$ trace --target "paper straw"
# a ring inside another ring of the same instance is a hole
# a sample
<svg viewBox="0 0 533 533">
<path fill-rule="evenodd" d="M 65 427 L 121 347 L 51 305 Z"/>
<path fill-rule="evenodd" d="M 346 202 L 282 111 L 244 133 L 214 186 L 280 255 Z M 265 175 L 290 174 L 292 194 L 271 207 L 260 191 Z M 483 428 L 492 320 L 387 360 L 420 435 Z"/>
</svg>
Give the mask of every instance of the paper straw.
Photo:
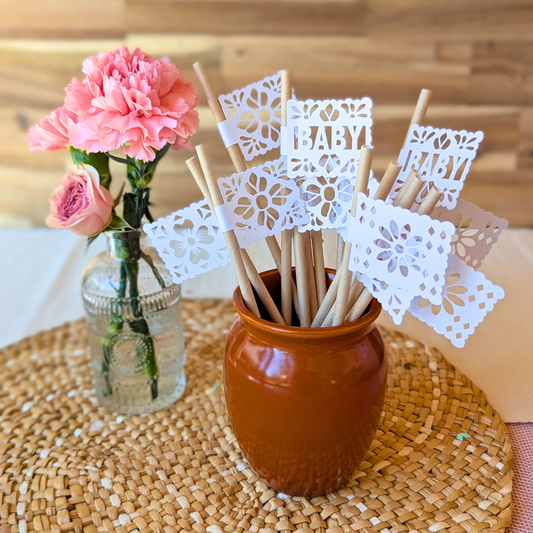
<svg viewBox="0 0 533 533">
<path fill-rule="evenodd" d="M 311 235 L 313 248 L 313 254 L 315 270 L 315 275 L 317 291 L 317 296 L 318 306 L 320 306 L 324 299 L 327 291 L 326 277 L 324 261 L 323 242 L 322 232 L 315 231 L 311 231 Z"/>
<path fill-rule="evenodd" d="M 316 286 L 315 272 L 313 264 L 313 256 L 311 240 L 311 236 L 310 234 L 314 231 L 308 232 L 310 231 L 304 233 L 305 237 L 306 259 L 308 272 L 309 284 L 308 282 L 309 290 L 310 316 L 312 321 L 318 310 L 318 304 Z"/>
<path fill-rule="evenodd" d="M 327 325 L 331 325 L 332 319 L 331 310 L 335 303 L 339 281 L 339 277 L 336 275 L 326 294 L 317 314 L 313 320 L 312 327 L 326 327 L 326 320 L 329 315 L 331 319 Z M 401 168 L 397 163 L 390 163 L 380 183 L 380 185 L 374 197 L 376 199 L 386 199 L 392 187 Z M 356 293 L 359 294 L 363 286 L 359 281 L 355 281 L 350 290 L 350 294 Z M 340 234 L 337 234 L 337 253 L 344 250 L 344 242 Z M 337 272 L 339 271 L 342 260 L 342 255 L 338 262 Z M 406 184 L 405 182 L 400 191 L 401 193 Z"/>
<path fill-rule="evenodd" d="M 312 322 L 311 327 L 320 327 L 330 311 L 334 305 L 337 294 L 340 277 L 336 274 L 317 313 L 314 318 Z"/>
<path fill-rule="evenodd" d="M 278 324 L 286 325 L 272 298 L 247 252 L 239 248 L 240 252 L 249 280 L 262 302 L 273 321 Z M 195 158 L 192 158 L 186 162 L 197 182 L 200 188 L 205 194 L 207 200 L 213 212 L 216 205 L 213 200 L 213 194 L 208 180 L 205 176 L 204 168 L 210 169 L 209 163 L 206 158 L 203 148 L 200 146 L 196 148 L 201 161 Z M 217 201 L 223 201 L 218 187 L 215 181 L 216 192 L 218 195 Z M 208 174 L 212 177 L 212 173 L 208 169 Z"/>
<path fill-rule="evenodd" d="M 393 205 L 399 205 L 399 201 L 400 203 L 403 195 L 407 189 L 407 187 L 411 182 L 417 174 L 414 173 L 417 172 L 413 170 L 408 176 L 397 195 L 394 199 L 393 201 Z"/>
<path fill-rule="evenodd" d="M 268 290 L 246 250 L 241 249 L 242 258 L 251 283 L 273 321 L 277 324 L 285 325 L 285 322 L 273 300 Z"/>
<path fill-rule="evenodd" d="M 430 190 L 418 208 L 417 213 L 421 215 L 429 215 L 443 196 L 443 192 L 433 185 Z"/>
<path fill-rule="evenodd" d="M 281 249 L 279 246 L 275 247 L 271 247 L 271 241 L 266 241 L 267 245 L 268 246 L 275 263 L 278 270 L 281 271 L 282 258 Z M 292 267 L 291 269 L 291 276 L 290 280 L 291 282 L 292 302 L 296 314 L 299 319 L 299 310 L 297 290 L 296 285 L 292 276 Z M 291 249 L 292 247 L 292 233 L 290 230 L 287 232 L 291 243 Z M 283 239 L 284 232 L 281 232 L 281 238 Z M 292 255 L 292 249 L 291 251 L 291 257 Z"/>
<path fill-rule="evenodd" d="M 307 258 L 305 240 L 306 236 L 298 231 L 297 226 L 293 230 L 293 237 L 295 256 L 296 282 L 297 287 L 300 315 L 300 325 L 303 327 L 309 327 L 311 323 L 310 315 L 309 292 L 309 284 L 307 264 Z"/>
<path fill-rule="evenodd" d="M 364 285 L 356 280 L 352 285 L 350 290 L 349 301 L 348 309 L 351 309 L 361 294 L 364 289 Z M 321 325 L 321 327 L 328 327 L 332 325 L 334 316 L 335 308 L 333 305 L 328 314 Z"/>
<path fill-rule="evenodd" d="M 266 297 L 267 289 L 257 271 L 247 252 L 241 249 L 241 254 L 250 280 L 253 286 L 274 322 L 280 324 L 287 324 L 281 316 L 271 297 Z M 213 204 L 211 198 L 210 192 L 200 164 L 197 158 L 193 157 L 186 161 L 186 163 L 205 197 L 214 212 Z M 276 263 L 281 260 L 279 247 L 272 254 Z M 295 285 L 293 290 L 296 291 Z"/>
<path fill-rule="evenodd" d="M 401 169 L 401 164 L 391 162 L 388 166 L 384 175 L 380 183 L 379 187 L 374 196 L 374 200 L 385 200 L 388 196 L 392 188 Z"/>
<path fill-rule="evenodd" d="M 282 314 L 287 324 L 292 324 L 293 279 L 292 274 L 292 233 L 289 229 L 281 232 L 280 240 L 281 246 L 281 263 L 279 268 L 281 279 L 281 304 Z M 286 127 L 287 121 L 287 102 L 291 97 L 291 88 L 288 70 L 281 70 L 281 125 Z"/>
<path fill-rule="evenodd" d="M 344 249 L 345 243 L 342 237 L 339 233 L 337 233 L 336 262 L 336 270 L 337 272 L 340 268 L 340 264 L 341 265 L 344 252 Z"/>
<path fill-rule="evenodd" d="M 410 208 L 424 185 L 418 173 L 413 170 L 410 174 L 392 204 L 407 208 Z M 403 144 L 405 147 L 409 133 L 410 127 L 414 124 L 420 124 L 425 116 L 431 94 L 431 90 L 423 89 L 420 94 L 415 110 L 411 119 L 410 125 Z M 365 288 L 360 295 L 349 311 L 346 320 L 348 322 L 355 320 L 360 317 L 372 300 L 372 296 L 369 291 Z M 382 181 L 383 184 L 390 168 L 390 174 L 388 179 L 392 181 L 391 185 L 384 198 L 381 197 L 383 193 L 376 194 L 375 199 L 385 199 L 388 195 L 401 168 L 398 164 L 391 163 Z M 391 176 L 396 171 L 396 175 L 393 181 Z M 408 190 L 409 194 L 405 196 Z M 391 167 L 395 164 L 395 168 Z"/>
<path fill-rule="evenodd" d="M 255 316 L 260 317 L 259 311 L 245 267 L 237 239 L 233 231 L 228 231 L 223 233 L 232 262 L 239 286 L 245 303 L 248 308 Z M 211 166 L 201 145 L 196 147 L 198 157 L 209 192 L 212 203 L 212 208 L 223 204 L 223 200 L 221 195 L 215 178 L 211 171 Z"/>
<path fill-rule="evenodd" d="M 408 209 L 410 209 L 416 198 L 426 183 L 420 178 L 418 171 L 412 170 L 400 192 L 394 200 L 392 205 L 402 207 Z"/>
<path fill-rule="evenodd" d="M 431 91 L 426 89 L 422 89 L 413 114 L 403 145 L 405 147 L 411 126 L 414 124 L 420 124 L 424 118 L 426 113 L 429 101 L 431 95 Z"/>
<path fill-rule="evenodd" d="M 348 267 L 351 251 L 351 243 L 345 243 L 343 258 L 340 269 L 340 278 L 335 308 L 335 312 L 333 322 L 334 326 L 343 324 L 345 320 L 351 282 L 351 273 Z M 356 215 L 357 199 L 358 192 L 367 192 L 372 156 L 372 148 L 366 145 L 362 147 L 354 191 L 351 212 L 352 217 Z"/>
<path fill-rule="evenodd" d="M 202 168 L 198 159 L 195 155 L 191 158 L 185 161 L 197 184 L 205 198 L 214 214 L 214 208 L 211 196 Z"/>
<path fill-rule="evenodd" d="M 206 95 L 209 106 L 217 123 L 217 124 L 226 120 L 226 116 L 212 87 L 212 85 L 206 72 L 203 66 L 199 61 L 193 65 L 193 67 Z M 243 172 L 247 170 L 247 163 L 238 144 L 235 144 L 227 148 L 227 150 L 237 172 Z M 273 236 L 265 237 L 265 240 L 270 241 L 269 247 L 277 247 L 279 246 L 275 237 Z"/>
</svg>

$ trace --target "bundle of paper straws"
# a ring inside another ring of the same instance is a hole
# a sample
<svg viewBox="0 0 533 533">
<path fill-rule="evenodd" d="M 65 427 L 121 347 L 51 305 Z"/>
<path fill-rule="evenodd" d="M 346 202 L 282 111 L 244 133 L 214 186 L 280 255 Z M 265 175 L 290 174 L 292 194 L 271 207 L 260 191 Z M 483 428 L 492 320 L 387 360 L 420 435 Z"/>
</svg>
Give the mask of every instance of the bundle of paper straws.
<svg viewBox="0 0 533 533">
<path fill-rule="evenodd" d="M 270 236 L 265 239 L 281 277 L 281 309 L 278 308 L 246 250 L 241 249 L 234 231 L 225 231 L 224 235 L 241 292 L 247 308 L 257 317 L 261 316 L 256 299 L 257 295 L 273 322 L 282 325 L 298 324 L 302 327 L 323 327 L 336 326 L 356 320 L 364 313 L 372 299 L 372 295 L 348 268 L 352 244 L 337 236 L 337 272 L 328 287 L 324 258 L 322 230 L 302 232 L 295 229 L 281 231 L 279 244 L 275 236 Z M 196 147 L 197 155 L 186 162 L 190 170 L 213 212 L 217 214 L 217 207 L 224 205 L 211 161 L 201 145 Z M 372 160 L 372 147 L 362 146 L 353 194 L 352 216 L 356 216 L 357 194 L 362 192 L 368 195 L 368 185 Z M 410 210 L 424 184 L 417 171 L 413 170 L 395 198 L 393 204 Z M 201 64 L 197 62 L 194 67 L 217 123 L 224 121 L 226 117 Z M 373 199 L 386 200 L 401 169 L 401 165 L 390 162 Z M 287 71 L 281 71 L 281 125 L 287 126 L 287 102 L 291 96 L 291 88 Z M 443 195 L 436 187 L 432 187 L 418 208 L 416 213 L 423 214 L 431 213 Z M 422 91 L 410 124 L 419 124 L 425 114 L 430 94 L 428 90 Z M 239 146 L 235 144 L 227 148 L 237 173 L 247 171 L 247 165 Z M 293 276 L 293 257 L 295 269 L 295 280 Z"/>
</svg>

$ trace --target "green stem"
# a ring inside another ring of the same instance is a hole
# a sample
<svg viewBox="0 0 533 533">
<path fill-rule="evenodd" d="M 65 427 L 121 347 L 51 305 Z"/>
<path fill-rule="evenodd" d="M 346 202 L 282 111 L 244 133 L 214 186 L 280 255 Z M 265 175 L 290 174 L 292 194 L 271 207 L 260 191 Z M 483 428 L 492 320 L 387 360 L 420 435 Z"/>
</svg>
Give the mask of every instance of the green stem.
<svg viewBox="0 0 533 533">
<path fill-rule="evenodd" d="M 141 256 L 144 260 L 150 267 L 155 277 L 159 283 L 162 289 L 166 289 L 166 285 L 163 279 L 153 262 L 153 259 L 147 254 L 141 250 Z"/>
<path fill-rule="evenodd" d="M 146 374 L 151 379 L 151 390 L 152 400 L 156 399 L 158 395 L 158 369 L 155 354 L 155 349 L 148 325 L 142 314 L 142 309 L 140 305 L 139 298 L 138 283 L 137 285 L 139 264 L 137 259 L 125 262 L 128 280 L 130 285 L 130 296 L 133 314 L 136 319 L 130 322 L 130 328 L 135 332 L 144 336 L 147 349 L 144 365 Z"/>
<path fill-rule="evenodd" d="M 113 338 L 115 334 L 123 329 L 123 323 L 120 314 L 114 313 L 111 318 L 111 323 L 108 327 L 108 331 L 109 337 L 102 337 L 101 341 L 103 354 L 102 363 L 102 371 L 106 384 L 106 391 L 104 391 L 104 396 L 113 395 L 113 390 L 109 374 L 112 352 L 114 344 Z M 117 289 L 117 299 L 123 299 L 126 291 L 127 275 L 124 262 L 121 262 L 119 287 Z"/>
</svg>

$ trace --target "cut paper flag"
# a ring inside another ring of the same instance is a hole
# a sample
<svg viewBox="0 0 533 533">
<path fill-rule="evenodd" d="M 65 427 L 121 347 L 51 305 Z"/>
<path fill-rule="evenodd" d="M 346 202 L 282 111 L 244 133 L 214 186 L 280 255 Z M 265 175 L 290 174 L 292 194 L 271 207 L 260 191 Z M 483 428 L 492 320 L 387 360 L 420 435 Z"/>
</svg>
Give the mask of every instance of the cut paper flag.
<svg viewBox="0 0 533 533">
<path fill-rule="evenodd" d="M 295 181 L 287 177 L 285 157 L 276 160 L 218 180 L 218 185 L 224 201 L 223 205 L 216 208 L 217 216 L 223 226 L 223 231 L 230 229 L 234 230 L 241 248 L 244 248 L 253 242 L 257 242 L 266 237 L 274 235 L 284 230 L 288 230 L 300 224 L 305 224 L 309 219 Z"/>
<path fill-rule="evenodd" d="M 218 124 L 219 131 L 226 147 L 237 144 L 240 148 L 244 157 L 248 161 L 259 155 L 264 154 L 280 145 L 281 109 L 281 73 L 277 74 L 234 91 L 229 94 L 219 96 L 219 101 L 226 116 L 226 120 Z"/>
<path fill-rule="evenodd" d="M 151 223 L 144 224 L 143 229 L 160 256 L 175 283 L 179 284 L 200 274 L 225 265 L 230 262 L 230 257 L 220 225 L 205 199 L 198 203 L 195 203 L 168 216 Z"/>
<path fill-rule="evenodd" d="M 462 200 L 458 200 L 456 207 L 450 210 L 443 207 L 437 207 L 430 216 L 436 220 L 452 222 L 455 226 L 456 232 L 452 240 L 452 253 L 463 260 L 469 265 L 477 269 L 490 250 L 492 246 L 497 240 L 500 234 L 509 224 L 505 219 L 501 219 L 469 202 Z"/>
<path fill-rule="evenodd" d="M 302 178 L 297 180 L 306 211 L 309 216 L 309 223 L 299 226 L 299 231 L 304 232 L 312 230 L 333 229 L 340 231 L 346 226 L 351 207 L 355 182 L 355 176 L 348 175 L 340 177 L 322 177 Z M 369 188 L 375 193 L 380 183 L 374 178 L 371 170 L 370 175 Z"/>
<path fill-rule="evenodd" d="M 409 310 L 414 316 L 430 326 L 438 333 L 443 335 L 451 341 L 453 345 L 459 348 L 464 347 L 466 340 L 483 320 L 488 312 L 492 311 L 496 302 L 504 297 L 504 292 L 502 288 L 493 284 L 481 273 L 476 271 L 459 258 L 452 255 L 449 259 L 449 263 L 446 273 L 446 279 L 442 295 L 442 304 L 433 306 L 428 300 L 418 297 L 414 298 Z"/>
<path fill-rule="evenodd" d="M 429 126 L 425 128 L 414 123 L 409 131 L 405 146 L 401 151 L 398 161 L 402 167 L 389 197 L 390 201 L 394 200 L 404 182 L 413 169 L 418 171 L 422 179 L 426 181 L 426 185 L 418 195 L 417 204 L 419 204 L 433 185 L 445 194 L 438 204 L 452 210 L 456 205 L 457 199 L 483 136 L 481 131 L 476 132 L 458 131 L 447 129 L 437 129 Z"/>
<path fill-rule="evenodd" d="M 352 272 L 364 274 L 394 287 L 425 298 L 438 305 L 442 299 L 441 292 L 445 280 L 444 276 L 451 247 L 451 240 L 456 228 L 452 223 L 436 221 L 425 215 L 418 215 L 400 207 L 388 205 L 383 201 L 371 199 L 359 192 L 357 199 L 356 216 L 351 218 L 347 237 L 352 244 L 349 268 Z"/>
<path fill-rule="evenodd" d="M 292 178 L 343 177 L 356 175 L 362 145 L 371 145 L 372 139 L 371 131 L 372 121 L 371 115 L 372 101 L 367 97 L 360 99 L 313 101 L 314 100 L 298 101 L 291 98 L 287 103 L 287 126 L 282 128 L 281 154 L 287 156 L 288 176 Z"/>
<path fill-rule="evenodd" d="M 373 279 L 363 274 L 358 274 L 358 278 L 369 292 L 374 297 L 380 302 L 384 310 L 389 313 L 393 321 L 396 325 L 400 325 L 406 312 L 409 308 L 414 295 L 404 290 L 387 285 L 385 282 Z"/>
</svg>

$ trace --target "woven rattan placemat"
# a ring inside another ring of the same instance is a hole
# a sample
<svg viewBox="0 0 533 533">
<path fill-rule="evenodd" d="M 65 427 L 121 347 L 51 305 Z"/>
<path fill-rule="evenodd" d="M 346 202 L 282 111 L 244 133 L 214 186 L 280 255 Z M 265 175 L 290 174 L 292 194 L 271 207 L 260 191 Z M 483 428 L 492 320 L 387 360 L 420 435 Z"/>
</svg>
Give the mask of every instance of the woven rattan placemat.
<svg viewBox="0 0 533 533">
<path fill-rule="evenodd" d="M 78 321 L 31 337 L 0 352 L 1 387 L 0 392 L 0 533 L 25 531 L 82 532 L 165 532 L 191 531 L 212 533 L 254 531 L 269 533 L 302 530 L 333 533 L 364 532 L 502 532 L 511 519 L 512 454 L 505 426 L 479 389 L 445 361 L 441 355 L 418 342 L 391 331 L 383 331 L 390 357 L 388 394 L 381 426 L 359 470 L 339 492 L 312 499 L 286 497 L 267 488 L 248 466 L 234 439 L 224 405 L 222 383 L 222 354 L 226 333 L 235 317 L 229 302 L 205 301 L 184 302 L 188 387 L 182 399 L 169 409 L 144 417 L 125 418 L 98 408 L 92 392 L 84 321 Z M 456 436 L 467 434 L 461 442 Z"/>
</svg>

